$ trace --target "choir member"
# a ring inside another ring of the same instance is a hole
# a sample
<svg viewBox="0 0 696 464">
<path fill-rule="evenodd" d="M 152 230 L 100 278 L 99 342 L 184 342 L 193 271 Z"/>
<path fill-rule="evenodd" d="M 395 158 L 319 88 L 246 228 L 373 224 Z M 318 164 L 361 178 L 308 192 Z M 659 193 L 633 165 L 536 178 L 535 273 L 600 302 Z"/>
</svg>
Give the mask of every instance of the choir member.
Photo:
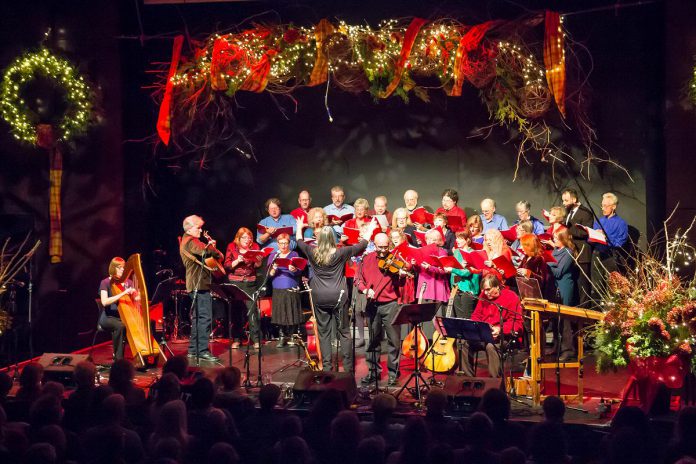
<svg viewBox="0 0 696 464">
<path fill-rule="evenodd" d="M 484 233 L 490 229 L 505 230 L 509 228 L 505 217 L 496 213 L 496 204 L 494 200 L 489 198 L 487 198 L 481 201 L 481 218 L 483 226 L 483 231 Z"/>
<path fill-rule="evenodd" d="M 524 253 L 522 261 L 517 269 L 517 275 L 523 277 L 537 280 L 543 298 L 550 301 L 557 301 L 554 281 L 543 255 L 543 247 L 537 235 L 532 234 L 525 234 L 519 239 Z"/>
<path fill-rule="evenodd" d="M 305 239 L 311 239 L 315 240 L 318 233 L 324 226 L 329 225 L 328 222 L 327 216 L 323 208 L 318 207 L 314 207 L 309 210 L 308 215 L 308 227 L 304 231 L 303 235 Z"/>
<path fill-rule="evenodd" d="M 453 301 L 454 317 L 470 319 L 476 304 L 475 296 L 479 294 L 480 273 L 469 269 L 461 251 L 469 252 L 473 252 L 470 246 L 471 240 L 470 233 L 464 229 L 456 233 L 456 246 L 453 251 L 453 255 L 457 260 L 462 265 L 463 269 L 459 269 L 446 267 L 445 272 L 451 273 L 451 287 L 457 286 L 457 292 Z"/>
<path fill-rule="evenodd" d="M 456 190 L 450 188 L 444 190 L 442 194 L 442 206 L 436 210 L 436 213 L 443 213 L 448 216 L 457 216 L 461 219 L 462 229 L 467 222 L 467 217 L 465 211 L 458 206 L 459 197 Z M 460 230 L 461 227 L 452 225 L 453 232 Z"/>
<path fill-rule="evenodd" d="M 399 208 L 394 211 L 392 220 L 391 225 L 393 229 L 401 229 L 404 233 L 406 235 L 410 237 L 410 243 L 416 246 L 417 244 L 417 239 L 415 235 L 416 227 L 411 221 L 409 212 L 408 212 L 407 208 Z"/>
<path fill-rule="evenodd" d="M 512 275 L 505 275 L 503 268 L 499 270 L 493 260 L 501 256 L 503 256 L 512 262 L 512 254 L 503 237 L 499 230 L 495 229 L 490 229 L 484 233 L 483 251 L 486 257 L 484 264 L 489 268 L 484 270 L 484 274 L 491 272 L 495 273 L 502 282 L 515 276 Z"/>
<path fill-rule="evenodd" d="M 474 215 L 469 218 L 467 222 L 467 228 L 470 234 L 472 243 L 476 243 L 483 244 L 484 240 L 483 222 L 479 215 Z"/>
<path fill-rule="evenodd" d="M 368 215 L 369 207 L 369 201 L 363 198 L 359 198 L 353 203 L 354 213 L 354 217 L 350 219 L 343 223 L 343 227 L 346 228 L 360 229 L 362 225 L 368 223 L 370 220 L 370 216 Z"/>
<path fill-rule="evenodd" d="M 588 227 L 592 227 L 594 220 L 593 212 L 579 202 L 577 192 L 573 189 L 565 189 L 562 194 L 562 201 L 566 211 L 566 215 L 564 224 L 568 227 L 569 232 L 578 251 L 577 260 L 579 271 L 577 283 L 578 291 L 578 306 L 588 308 L 591 301 L 591 283 L 590 278 L 591 272 L 592 252 L 592 248 L 587 240 L 588 234 L 586 230 L 578 226 L 578 224 Z"/>
<path fill-rule="evenodd" d="M 290 248 L 290 236 L 284 233 L 278 236 L 278 251 L 271 254 L 268 261 L 270 263 L 269 278 L 272 289 L 272 323 L 279 326 L 279 341 L 276 347 L 280 348 L 289 344 L 293 345 L 292 336 L 296 331 L 298 325 L 303 322 L 299 290 L 300 279 L 303 272 L 291 264 L 280 266 L 276 263 L 277 258 L 290 258 L 299 257 L 298 253 Z"/>
<path fill-rule="evenodd" d="M 345 199 L 345 194 L 342 186 L 337 185 L 331 188 L 331 199 L 332 203 L 324 207 L 324 210 L 328 216 L 335 216 L 337 217 L 330 220 L 330 224 L 338 234 L 341 234 L 344 221 L 339 218 L 348 214 L 354 214 L 354 210 L 353 206 L 344 203 Z"/>
<path fill-rule="evenodd" d="M 618 204 L 618 198 L 614 193 L 608 192 L 603 195 L 601 205 L 602 213 L 602 217 L 594 221 L 592 228 L 595 229 L 603 230 L 606 236 L 607 245 L 595 244 L 595 251 L 598 255 L 599 260 L 606 273 L 618 270 L 618 262 L 621 258 L 621 253 L 622 247 L 628 242 L 628 226 L 624 219 L 619 216 L 616 212 Z"/>
<path fill-rule="evenodd" d="M 555 280 L 555 283 L 560 295 L 562 304 L 569 306 L 576 306 L 578 301 L 576 284 L 578 275 L 578 268 L 574 259 L 577 255 L 577 251 L 571 237 L 568 229 L 564 227 L 553 234 L 554 240 L 554 249 L 552 253 L 556 263 L 548 263 L 549 268 Z M 575 328 L 573 323 L 568 318 L 561 318 L 561 352 L 559 360 L 563 362 L 576 357 L 573 333 Z"/>
<path fill-rule="evenodd" d="M 440 267 L 431 265 L 424 261 L 418 265 L 418 288 L 420 289 L 423 283 L 426 283 L 426 289 L 423 295 L 424 302 L 428 302 L 437 303 L 441 310 L 449 300 L 449 291 L 448 274 Z M 435 245 L 432 249 L 432 254 L 439 256 L 447 256 L 447 251 L 442 247 L 444 244 L 443 238 L 439 231 L 432 229 L 427 231 L 425 236 L 426 246 Z"/>
<path fill-rule="evenodd" d="M 524 253 L 522 249 L 520 240 L 523 235 L 532 233 L 533 227 L 531 221 L 526 220 L 518 223 L 516 229 L 516 240 L 511 243 L 510 248 L 512 252 L 512 259 L 514 267 L 519 267 L 523 257 Z"/>
<path fill-rule="evenodd" d="M 550 225 L 546 230 L 546 233 L 553 235 L 557 231 L 565 227 L 566 211 L 564 207 L 559 206 L 555 206 L 549 209 L 549 216 L 548 220 Z"/>
<path fill-rule="evenodd" d="M 374 209 L 368 213 L 371 215 L 384 215 L 388 223 L 392 223 L 392 213 L 388 211 L 388 201 L 386 196 L 381 195 L 376 197 L 375 198 L 373 203 Z"/>
<path fill-rule="evenodd" d="M 455 235 L 453 231 L 448 226 L 448 217 L 443 213 L 435 213 L 433 220 L 433 228 L 440 227 L 444 235 L 443 240 L 443 246 L 448 253 L 451 253 L 455 245 Z"/>
<path fill-rule="evenodd" d="M 237 232 L 233 241 L 228 245 L 225 256 L 224 267 L 228 274 L 229 281 L 250 296 L 257 291 L 257 270 L 262 264 L 262 255 L 257 258 L 249 259 L 244 256 L 249 250 L 259 250 L 259 246 L 253 241 L 253 234 L 248 228 L 240 227 Z M 260 339 L 259 334 L 259 321 L 257 311 L 253 301 L 247 299 L 245 302 L 249 324 L 250 338 L 253 342 L 255 348 L 259 348 Z M 244 324 L 244 318 L 241 314 L 235 321 L 229 321 L 232 326 L 232 349 L 239 348 Z"/>
<path fill-rule="evenodd" d="M 404 202 L 405 206 L 409 213 L 413 212 L 417 208 L 421 205 L 418 204 L 419 197 L 418 193 L 414 190 L 408 189 L 404 194 Z"/>
<path fill-rule="evenodd" d="M 531 222 L 533 227 L 532 233 L 537 235 L 542 234 L 546 231 L 543 224 L 539 219 L 531 215 L 531 206 L 530 202 L 524 200 L 517 202 L 515 208 L 518 218 L 518 220 L 514 223 L 517 224 L 522 221 L 526 221 L 527 220 Z"/>
<path fill-rule="evenodd" d="M 307 215 L 311 207 L 311 202 L 312 200 L 310 194 L 307 190 L 304 190 L 299 193 L 298 198 L 298 208 L 291 211 L 290 215 L 296 218 L 300 217 L 304 220 L 304 224 L 308 224 L 308 219 Z"/>
<path fill-rule="evenodd" d="M 291 227 L 294 235 L 295 218 L 288 214 L 281 214 L 281 201 L 277 198 L 269 198 L 265 203 L 265 207 L 269 215 L 258 223 L 266 228 L 265 232 L 257 231 L 257 240 L 258 244 L 264 247 L 271 247 L 274 251 L 278 251 L 277 238 L 273 236 L 277 229 L 283 227 Z M 294 241 L 291 241 L 291 249 L 294 249 L 295 245 Z"/>
<path fill-rule="evenodd" d="M 495 274 L 488 274 L 483 277 L 481 283 L 481 294 L 471 319 L 477 321 L 486 322 L 491 326 L 495 344 L 488 343 L 485 347 L 479 346 L 470 346 L 469 342 L 462 340 L 461 346 L 462 352 L 462 370 L 466 376 L 474 376 L 475 374 L 471 366 L 472 362 L 471 349 L 485 349 L 490 377 L 501 377 L 502 369 L 498 347 L 501 336 L 511 336 L 516 337 L 523 329 L 523 318 L 519 298 L 514 292 L 503 286 Z"/>
</svg>

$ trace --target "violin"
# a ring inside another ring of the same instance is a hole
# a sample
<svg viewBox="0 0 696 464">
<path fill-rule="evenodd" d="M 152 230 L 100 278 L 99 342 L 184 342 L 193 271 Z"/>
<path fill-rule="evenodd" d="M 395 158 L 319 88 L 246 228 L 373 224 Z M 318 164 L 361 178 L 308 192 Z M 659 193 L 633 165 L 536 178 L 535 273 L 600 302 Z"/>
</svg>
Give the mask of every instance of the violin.
<svg viewBox="0 0 696 464">
<path fill-rule="evenodd" d="M 410 265 L 394 253 L 390 253 L 384 258 L 378 258 L 378 265 L 379 269 L 388 271 L 388 272 L 396 274 L 397 273 L 401 273 L 406 275 L 410 277 L 414 277 L 413 273 L 409 272 Z"/>
</svg>

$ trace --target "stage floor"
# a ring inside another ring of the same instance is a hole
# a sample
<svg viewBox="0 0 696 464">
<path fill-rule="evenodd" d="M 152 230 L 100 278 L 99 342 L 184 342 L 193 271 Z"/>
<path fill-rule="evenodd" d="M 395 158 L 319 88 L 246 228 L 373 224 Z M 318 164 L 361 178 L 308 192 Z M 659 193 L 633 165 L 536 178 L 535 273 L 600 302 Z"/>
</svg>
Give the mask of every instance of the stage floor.
<svg viewBox="0 0 696 464">
<path fill-rule="evenodd" d="M 584 396 L 582 405 L 576 400 L 566 402 L 568 407 L 566 418 L 568 422 L 601 425 L 607 424 L 609 418 L 600 416 L 597 409 L 601 399 L 609 401 L 619 398 L 628 376 L 625 371 L 601 375 L 596 373 L 594 359 L 589 356 L 584 364 Z M 300 370 L 304 368 L 304 353 L 299 346 L 276 348 L 276 341 L 268 341 L 261 348 L 261 381 L 277 383 L 285 391 L 291 391 Z M 221 366 L 202 362 L 200 368 L 209 377 L 214 378 L 216 371 L 223 366 L 236 366 L 241 370 L 244 378 L 246 373 L 245 361 L 246 345 L 230 351 L 227 339 L 219 338 L 210 342 L 211 351 L 221 359 Z M 533 421 L 541 420 L 541 409 L 534 406 L 529 397 L 512 395 L 512 415 L 516 420 Z M 357 349 L 356 378 L 360 392 L 355 406 L 357 411 L 369 412 L 370 394 L 360 387 L 360 379 L 368 373 L 363 349 Z M 383 377 L 380 387 L 391 393 L 397 393 L 413 370 L 413 361 L 402 356 L 400 386 L 386 388 L 386 355 L 382 354 Z M 562 369 L 560 392 L 563 396 L 577 393 L 577 370 Z M 111 342 L 97 344 L 92 350 L 92 358 L 97 365 L 109 365 L 111 361 Z M 136 384 L 146 390 L 162 375 L 160 367 L 137 372 Z M 404 414 L 421 413 L 415 406 L 416 401 L 407 390 L 399 396 L 400 404 L 399 412 Z M 252 387 L 249 394 L 255 394 L 259 375 L 257 349 L 249 350 Z M 552 369 L 546 371 L 543 394 L 551 395 L 557 393 L 556 372 Z M 174 354 L 186 354 L 188 345 L 188 339 L 169 341 L 168 346 Z M 487 377 L 485 355 L 481 352 L 477 376 Z M 522 364 L 515 362 L 517 368 L 513 368 L 513 378 L 522 375 Z M 434 379 L 443 383 L 448 375 L 437 374 Z M 426 370 L 423 375 L 428 382 L 431 378 L 431 372 Z M 108 369 L 103 374 L 103 382 L 108 381 Z M 507 362 L 506 376 L 510 374 L 510 362 Z M 84 348 L 81 353 L 89 352 L 91 348 Z M 614 404 L 612 410 L 616 410 L 619 404 Z"/>
</svg>

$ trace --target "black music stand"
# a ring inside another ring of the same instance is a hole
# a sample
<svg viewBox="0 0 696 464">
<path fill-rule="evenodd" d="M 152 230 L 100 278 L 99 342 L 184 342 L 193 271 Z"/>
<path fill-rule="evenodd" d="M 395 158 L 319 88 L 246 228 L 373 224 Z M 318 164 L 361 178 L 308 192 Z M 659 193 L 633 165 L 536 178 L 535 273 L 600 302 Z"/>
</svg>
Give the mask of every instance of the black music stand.
<svg viewBox="0 0 696 464">
<path fill-rule="evenodd" d="M 237 286 L 232 283 L 226 283 L 219 285 L 215 285 L 215 290 L 227 298 L 228 340 L 228 348 L 229 358 L 228 365 L 232 367 L 232 345 L 233 341 L 232 332 L 231 305 L 230 300 L 235 300 L 243 302 L 250 301 L 254 301 L 253 297 Z M 250 350 L 251 338 L 250 336 L 245 353 L 244 367 L 246 368 L 246 379 L 243 385 L 248 388 L 252 386 L 250 379 Z M 261 365 L 259 361 L 259 379 L 261 376 Z"/>
<path fill-rule="evenodd" d="M 432 320 L 438 310 L 437 303 L 424 303 L 422 304 L 411 304 L 403 305 L 395 315 L 391 323 L 393 325 L 400 325 L 407 324 L 411 325 L 412 329 L 416 329 L 416 335 L 420 330 L 421 323 Z M 395 396 L 397 399 L 406 388 L 419 403 L 421 402 L 421 384 L 429 390 L 429 386 L 421 374 L 417 346 L 414 353 L 414 370 L 401 388 Z M 416 381 L 414 387 L 408 387 L 412 380 Z"/>
<path fill-rule="evenodd" d="M 451 337 L 460 340 L 465 340 L 469 342 L 489 343 L 494 344 L 494 340 L 491 327 L 488 323 L 469 319 L 457 318 L 452 318 L 436 316 L 435 321 L 436 326 L 443 336 L 449 338 Z"/>
<path fill-rule="evenodd" d="M 181 289 L 181 285 L 177 283 L 178 277 L 172 277 L 158 283 L 153 296 L 149 304 L 152 306 L 159 303 L 164 303 L 164 301 L 172 296 L 176 290 Z M 165 336 L 166 321 L 167 317 L 163 306 L 162 313 L 163 324 L 161 338 L 159 342 L 160 347 L 164 347 L 172 358 L 175 355 L 167 343 Z M 176 318 L 178 318 L 177 302 L 175 300 L 175 319 L 174 323 L 176 324 Z"/>
<path fill-rule="evenodd" d="M 176 276 L 174 276 L 158 283 L 150 303 L 152 305 L 162 302 L 169 298 L 172 298 L 174 302 L 174 317 L 173 324 L 174 338 L 173 342 L 177 340 L 180 322 L 179 317 L 179 309 L 178 292 L 182 291 L 186 292 L 185 281 Z M 163 330 L 166 326 L 166 316 L 163 308 Z M 168 346 L 167 349 L 171 352 Z M 164 334 L 162 338 L 164 341 Z"/>
</svg>

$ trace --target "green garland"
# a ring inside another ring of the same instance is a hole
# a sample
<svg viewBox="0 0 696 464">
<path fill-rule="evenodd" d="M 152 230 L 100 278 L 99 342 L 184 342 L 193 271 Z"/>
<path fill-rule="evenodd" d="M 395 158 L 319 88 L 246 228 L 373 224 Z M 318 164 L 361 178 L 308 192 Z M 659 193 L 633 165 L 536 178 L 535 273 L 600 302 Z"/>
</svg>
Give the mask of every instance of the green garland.
<svg viewBox="0 0 696 464">
<path fill-rule="evenodd" d="M 11 126 L 11 130 L 15 138 L 23 142 L 36 146 L 37 140 L 37 125 L 40 119 L 27 105 L 20 95 L 23 88 L 38 75 L 54 80 L 64 90 L 67 103 L 67 108 L 56 128 L 56 140 L 67 142 L 72 138 L 85 132 L 90 124 L 92 108 L 91 93 L 89 86 L 75 68 L 66 60 L 55 56 L 47 49 L 42 47 L 38 51 L 25 53 L 8 66 L 4 72 L 0 90 L 0 106 L 3 118 Z"/>
</svg>

